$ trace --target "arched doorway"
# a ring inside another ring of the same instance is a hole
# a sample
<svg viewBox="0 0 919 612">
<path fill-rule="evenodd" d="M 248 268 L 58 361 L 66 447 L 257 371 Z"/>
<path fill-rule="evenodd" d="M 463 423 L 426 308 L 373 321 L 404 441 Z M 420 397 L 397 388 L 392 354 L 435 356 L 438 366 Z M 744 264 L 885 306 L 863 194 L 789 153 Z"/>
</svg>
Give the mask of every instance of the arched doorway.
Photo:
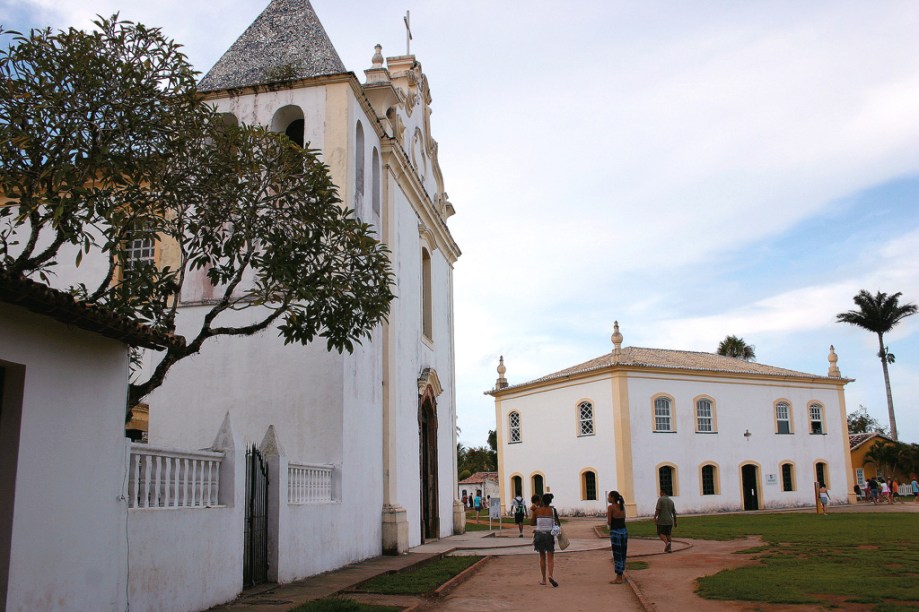
<svg viewBox="0 0 919 612">
<path fill-rule="evenodd" d="M 743 500 L 743 506 L 744 510 L 759 510 L 757 465 L 747 464 L 742 466 Z"/>
<path fill-rule="evenodd" d="M 421 536 L 422 542 L 439 537 L 438 493 L 439 489 L 438 470 L 437 432 L 438 428 L 436 402 L 432 388 L 428 386 L 420 399 L 419 416 L 421 507 Z"/>
</svg>

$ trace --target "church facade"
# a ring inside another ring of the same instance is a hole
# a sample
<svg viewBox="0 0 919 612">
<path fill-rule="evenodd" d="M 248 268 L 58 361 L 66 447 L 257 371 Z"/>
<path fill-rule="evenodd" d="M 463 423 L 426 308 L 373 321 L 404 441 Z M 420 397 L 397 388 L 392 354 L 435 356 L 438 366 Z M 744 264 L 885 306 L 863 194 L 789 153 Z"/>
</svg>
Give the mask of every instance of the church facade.
<svg viewBox="0 0 919 612">
<path fill-rule="evenodd" d="M 616 323 L 612 352 L 532 381 L 509 385 L 502 356 L 496 387 L 487 393 L 495 397 L 501 500 L 551 491 L 561 513 L 605 514 L 607 492 L 617 490 L 625 497 L 628 517 L 651 515 L 661 489 L 671 494 L 680 513 L 706 513 L 815 505 L 815 482 L 825 482 L 834 500 L 848 502 L 853 483 L 848 441 L 844 387 L 850 381 L 839 374 L 834 349 L 830 349 L 828 375 L 814 375 L 708 353 L 621 346 L 623 339 Z"/>
<path fill-rule="evenodd" d="M 201 81 L 199 88 L 229 123 L 263 125 L 321 153 L 344 203 L 374 228 L 391 253 L 395 294 L 388 320 L 350 354 L 327 351 L 322 341 L 306 346 L 285 344 L 271 329 L 250 337 L 220 337 L 206 342 L 199 354 L 174 367 L 163 386 L 149 395 L 149 443 L 165 447 L 203 448 L 226 419 L 239 440 L 283 455 L 291 466 L 329 474 L 327 497 L 289 509 L 281 499 L 270 512 L 292 521 L 288 538 L 269 533 L 272 558 L 279 561 L 272 578 L 282 582 L 328 570 L 383 553 L 401 553 L 425 541 L 449 535 L 463 528 L 462 510 L 456 496 L 456 449 L 452 272 L 460 252 L 446 224 L 454 209 L 446 194 L 430 123 L 432 97 L 426 76 L 413 54 L 384 58 L 380 47 L 370 48 L 363 82 L 344 66 L 308 0 L 274 0 Z M 177 334 L 196 327 L 212 303 L 209 283 L 203 275 L 183 287 Z M 243 311 L 236 315 L 243 324 L 250 315 Z"/>
</svg>

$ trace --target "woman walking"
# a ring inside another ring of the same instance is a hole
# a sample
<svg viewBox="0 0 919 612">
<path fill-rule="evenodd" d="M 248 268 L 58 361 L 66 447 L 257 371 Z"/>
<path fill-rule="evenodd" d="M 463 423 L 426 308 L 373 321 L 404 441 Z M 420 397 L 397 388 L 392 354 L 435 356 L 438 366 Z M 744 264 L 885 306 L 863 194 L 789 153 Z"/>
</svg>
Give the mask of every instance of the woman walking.
<svg viewBox="0 0 919 612">
<path fill-rule="evenodd" d="M 626 562 L 628 538 L 625 522 L 624 500 L 618 491 L 611 491 L 608 496 L 607 520 L 609 528 L 611 545 L 614 563 L 615 579 L 609 582 L 613 584 L 624 584 L 624 573 Z"/>
<path fill-rule="evenodd" d="M 554 564 L 554 548 L 555 538 L 551 531 L 556 522 L 556 515 L 551 503 L 554 496 L 550 493 L 545 493 L 542 498 L 542 505 L 534 509 L 531 518 L 531 525 L 535 526 L 534 539 L 534 548 L 539 554 L 540 569 L 542 578 L 539 584 L 546 586 L 547 582 L 557 588 L 558 582 L 553 578 Z"/>
</svg>

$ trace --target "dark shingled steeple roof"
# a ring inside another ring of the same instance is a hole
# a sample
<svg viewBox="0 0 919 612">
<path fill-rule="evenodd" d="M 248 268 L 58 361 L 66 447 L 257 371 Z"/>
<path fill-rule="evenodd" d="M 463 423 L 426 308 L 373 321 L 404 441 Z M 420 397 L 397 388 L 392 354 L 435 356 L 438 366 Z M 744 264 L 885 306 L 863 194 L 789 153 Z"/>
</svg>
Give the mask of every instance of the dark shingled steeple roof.
<svg viewBox="0 0 919 612">
<path fill-rule="evenodd" d="M 200 82 L 199 90 L 206 92 L 297 80 L 323 75 L 340 74 L 347 71 L 308 0 L 273 0 L 270 4 L 230 48 Z"/>
</svg>

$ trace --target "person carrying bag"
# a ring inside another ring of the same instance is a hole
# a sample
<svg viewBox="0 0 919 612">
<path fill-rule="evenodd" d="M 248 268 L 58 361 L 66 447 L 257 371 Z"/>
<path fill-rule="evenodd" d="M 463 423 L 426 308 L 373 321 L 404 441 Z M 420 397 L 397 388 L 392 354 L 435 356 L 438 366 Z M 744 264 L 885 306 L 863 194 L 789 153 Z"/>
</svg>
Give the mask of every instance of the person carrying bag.
<svg viewBox="0 0 919 612">
<path fill-rule="evenodd" d="M 568 548 L 570 544 L 568 537 L 562 529 L 557 511 L 554 507 L 553 511 L 555 519 L 555 524 L 552 529 L 552 535 L 556 536 L 558 545 L 561 550 L 564 550 Z"/>
</svg>

